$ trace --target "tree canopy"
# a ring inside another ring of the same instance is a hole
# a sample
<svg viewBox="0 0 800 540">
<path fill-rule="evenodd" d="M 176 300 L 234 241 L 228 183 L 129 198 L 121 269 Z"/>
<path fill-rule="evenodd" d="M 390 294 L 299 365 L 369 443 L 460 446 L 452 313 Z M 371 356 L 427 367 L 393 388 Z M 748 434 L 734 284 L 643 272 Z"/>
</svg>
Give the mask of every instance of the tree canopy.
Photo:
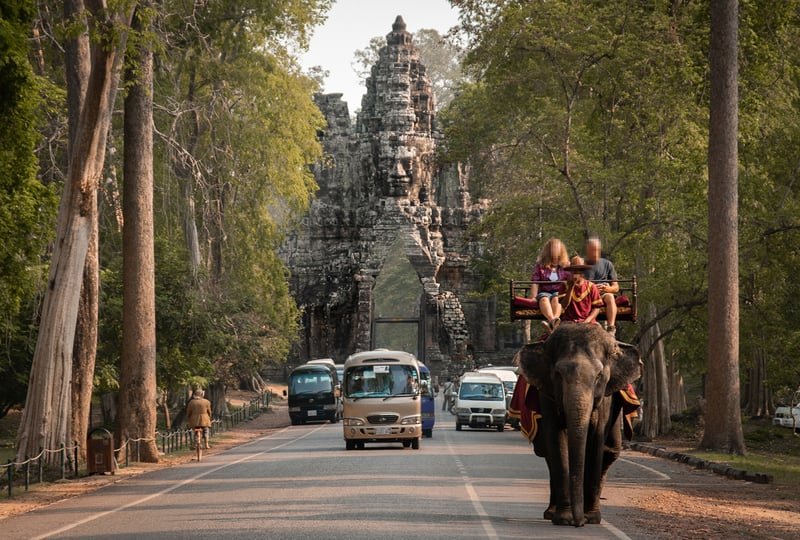
<svg viewBox="0 0 800 540">
<path fill-rule="evenodd" d="M 571 252 L 581 252 L 585 238 L 594 233 L 603 239 L 604 253 L 614 261 L 621 275 L 638 274 L 641 303 L 657 306 L 655 319 L 640 321 L 637 334 L 659 320 L 662 337 L 685 370 L 699 373 L 705 370 L 707 279 L 707 185 L 709 4 L 706 0 L 675 3 L 534 1 L 522 2 L 460 0 L 461 20 L 467 36 L 466 71 L 472 79 L 443 113 L 452 158 L 472 161 L 474 189 L 493 200 L 491 212 L 475 234 L 487 240 L 486 259 L 478 263 L 490 280 L 487 291 L 504 291 L 507 278 L 527 279 L 538 251 L 548 237 L 562 237 Z M 796 159 L 792 150 L 799 125 L 793 110 L 797 102 L 798 3 L 775 4 L 754 0 L 740 2 L 740 282 L 742 358 L 766 356 L 773 390 L 800 385 L 800 368 L 784 360 L 795 354 L 797 339 L 792 315 L 796 302 L 786 292 L 792 262 L 797 255 Z M 637 335 L 625 328 L 621 337 L 635 341 Z"/>
<path fill-rule="evenodd" d="M 151 30 L 131 32 L 126 61 L 135 82 L 137 53 L 143 45 L 153 46 L 155 54 L 154 106 L 155 142 L 155 227 L 159 386 L 165 391 L 222 382 L 246 380 L 268 362 L 283 362 L 295 337 L 298 311 L 288 291 L 286 271 L 275 250 L 306 209 L 316 188 L 309 166 L 322 155 L 316 135 L 324 120 L 311 99 L 317 83 L 301 72 L 294 54 L 307 46 L 310 29 L 324 19 L 330 0 L 243 1 L 203 4 L 165 0 L 144 11 L 154 21 Z M 4 102 L 16 117 L 8 116 L 8 142 L 17 145 L 16 163 L 0 154 L 0 168 L 13 167 L 16 175 L 3 175 L 1 182 L 14 180 L 15 190 L 3 190 L 2 197 L 17 197 L 2 205 L 0 212 L 15 210 L 12 220 L 0 215 L 5 240 L 2 248 L 15 256 L 3 257 L 0 278 L 14 284 L 2 290 L 5 336 L 12 335 L 0 368 L 12 367 L 16 386 L 27 381 L 36 300 L 47 274 L 45 245 L 52 238 L 59 182 L 66 176 L 67 119 L 63 106 L 65 80 L 64 41 L 81 29 L 78 19 L 49 18 L 62 10 L 54 2 L 34 21 L 33 2 L 19 1 L 7 13 L 20 17 L 2 29 L 16 32 L 9 54 L 19 69 L 15 85 L 3 83 Z M 108 139 L 109 157 L 99 188 L 101 291 L 99 340 L 96 379 L 100 390 L 114 389 L 119 377 L 119 353 L 121 345 L 121 206 L 122 158 L 125 145 L 120 123 L 115 122 Z M 48 143 L 39 154 L 43 174 L 36 179 L 37 160 L 32 148 L 43 132 Z M 38 91 L 56 105 L 58 109 L 41 107 Z M 41 85 L 33 75 L 30 58 L 42 72 Z M 32 50 L 29 38 L 32 26 L 38 37 Z M 27 320 L 14 318 L 28 304 Z"/>
<path fill-rule="evenodd" d="M 4 127 L 0 135 L 0 258 L 0 330 L 3 351 L 0 355 L 0 417 L 11 407 L 25 400 L 25 386 L 21 383 L 27 379 L 29 368 L 36 309 L 47 270 L 41 259 L 46 246 L 53 236 L 57 200 L 55 192 L 37 179 L 38 161 L 35 152 L 40 140 L 40 131 L 45 119 L 41 111 L 46 111 L 49 104 L 43 93 L 48 88 L 47 81 L 35 76 L 28 60 L 30 27 L 35 13 L 34 4 L 31 0 L 13 0 L 5 3 L 0 13 L 0 121 Z"/>
</svg>

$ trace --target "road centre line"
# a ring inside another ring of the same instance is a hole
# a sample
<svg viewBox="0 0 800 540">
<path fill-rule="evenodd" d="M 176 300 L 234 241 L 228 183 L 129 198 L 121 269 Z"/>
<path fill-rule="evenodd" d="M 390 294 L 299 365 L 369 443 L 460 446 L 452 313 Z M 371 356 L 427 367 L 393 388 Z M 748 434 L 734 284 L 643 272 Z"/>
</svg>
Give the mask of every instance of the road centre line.
<svg viewBox="0 0 800 540">
<path fill-rule="evenodd" d="M 486 534 L 486 538 L 492 540 L 499 540 L 499 536 L 492 525 L 488 514 L 481 503 L 479 498 L 473 486 L 470 478 L 463 463 L 454 450 L 450 440 L 445 438 L 448 450 L 453 457 L 467 492 L 474 508 L 481 521 L 481 523 Z"/>
<path fill-rule="evenodd" d="M 313 434 L 325 426 L 320 426 L 299 437 L 293 438 L 284 443 L 260 452 L 243 457 L 235 461 L 223 464 L 217 467 L 207 470 L 164 489 L 160 491 L 131 502 L 112 509 L 94 514 L 80 520 L 74 523 L 32 538 L 31 540 L 40 540 L 54 536 L 109 515 L 141 504 L 155 498 L 166 494 L 211 474 L 224 469 L 247 461 L 273 451 L 278 450 L 295 442 L 303 439 Z M 262 437 L 244 445 L 240 445 L 239 448 L 256 443 L 281 433 L 289 429 L 288 426 L 278 432 Z"/>
</svg>

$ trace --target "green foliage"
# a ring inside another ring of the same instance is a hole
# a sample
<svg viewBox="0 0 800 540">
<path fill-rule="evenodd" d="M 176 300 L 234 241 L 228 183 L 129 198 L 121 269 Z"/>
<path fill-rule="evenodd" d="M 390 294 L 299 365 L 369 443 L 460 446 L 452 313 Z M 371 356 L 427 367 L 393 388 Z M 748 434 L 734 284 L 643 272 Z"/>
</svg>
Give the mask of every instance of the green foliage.
<svg viewBox="0 0 800 540">
<path fill-rule="evenodd" d="M 27 60 L 29 26 L 34 14 L 34 2 L 22 0 L 6 1 L 0 11 L 0 122 L 3 126 L 0 137 L 0 259 L 0 333 L 3 337 L 0 360 L 0 417 L 11 407 L 24 401 L 27 373 L 30 363 L 30 327 L 35 311 L 32 306 L 45 279 L 47 270 L 40 260 L 44 247 L 51 238 L 56 202 L 54 194 L 37 180 L 37 160 L 34 150 L 39 138 L 37 129 L 40 124 L 39 108 L 44 103 L 40 91 L 43 82 L 35 77 Z"/>
<path fill-rule="evenodd" d="M 653 304 L 669 354 L 677 356 L 685 372 L 703 372 L 706 354 L 707 238 L 707 59 L 709 26 L 707 2 L 664 3 L 572 1 L 536 2 L 494 2 L 459 0 L 469 44 L 464 67 L 475 79 L 441 115 L 449 137 L 451 158 L 471 160 L 475 194 L 493 199 L 493 210 L 474 234 L 486 242 L 486 257 L 477 264 L 490 280 L 486 292 L 502 292 L 507 279 L 528 277 L 539 248 L 552 235 L 563 239 L 571 252 L 580 252 L 586 235 L 599 234 L 620 275 L 638 274 L 640 287 L 641 333 L 650 319 L 649 306 Z M 796 321 L 800 305 L 791 293 L 791 270 L 798 261 L 797 159 L 795 149 L 800 141 L 797 118 L 800 14 L 797 1 L 775 4 L 760 0 L 741 1 L 740 34 L 740 267 L 742 299 L 741 338 L 743 367 L 761 352 L 767 356 L 770 388 L 799 386 L 800 368 L 791 359 L 800 354 Z"/>
<path fill-rule="evenodd" d="M 301 74 L 289 49 L 304 46 L 309 26 L 319 21 L 329 1 L 288 0 L 268 3 L 250 1 L 216 4 L 201 12 L 185 13 L 163 21 L 169 44 L 159 57 L 155 83 L 156 125 L 161 136 L 155 153 L 163 165 L 155 178 L 165 212 L 158 214 L 157 299 L 160 382 L 170 390 L 189 383 L 193 376 L 237 384 L 270 362 L 284 360 L 296 335 L 299 312 L 289 292 L 286 269 L 276 253 L 283 239 L 307 208 L 317 187 L 309 166 L 322 155 L 316 136 L 324 121 L 312 98 L 317 83 Z M 175 233 L 186 232 L 189 219 L 196 226 L 203 265 L 193 270 L 188 263 L 188 238 Z"/>
</svg>

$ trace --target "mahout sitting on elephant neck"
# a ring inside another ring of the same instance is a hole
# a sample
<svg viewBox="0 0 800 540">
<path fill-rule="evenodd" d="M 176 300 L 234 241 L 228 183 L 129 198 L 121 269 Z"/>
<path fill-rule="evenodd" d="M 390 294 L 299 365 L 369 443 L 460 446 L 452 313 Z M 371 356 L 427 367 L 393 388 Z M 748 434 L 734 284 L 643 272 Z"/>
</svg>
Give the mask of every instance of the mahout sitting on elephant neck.
<svg viewBox="0 0 800 540">
<path fill-rule="evenodd" d="M 550 475 L 550 503 L 544 515 L 556 524 L 581 526 L 587 523 L 601 523 L 600 496 L 608 469 L 621 452 L 620 418 L 624 399 L 621 392 L 642 375 L 640 353 L 633 345 L 618 342 L 597 324 L 562 324 L 545 341 L 524 345 L 514 359 L 526 380 L 541 393 L 541 423 L 533 441 L 536 454 L 545 457 Z"/>
</svg>

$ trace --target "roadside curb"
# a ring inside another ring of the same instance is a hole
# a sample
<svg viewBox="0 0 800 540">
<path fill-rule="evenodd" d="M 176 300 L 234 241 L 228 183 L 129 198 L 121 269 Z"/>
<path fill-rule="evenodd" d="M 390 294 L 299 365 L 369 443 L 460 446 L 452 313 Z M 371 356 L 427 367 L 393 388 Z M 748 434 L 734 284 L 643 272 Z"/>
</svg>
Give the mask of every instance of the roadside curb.
<svg viewBox="0 0 800 540">
<path fill-rule="evenodd" d="M 644 453 L 686 464 L 698 469 L 705 469 L 726 477 L 737 480 L 742 480 L 762 484 L 768 484 L 773 482 L 773 476 L 769 474 L 753 472 L 735 468 L 725 464 L 699 458 L 690 454 L 668 450 L 664 447 L 655 445 L 637 442 L 625 442 L 624 447 Z"/>
</svg>

